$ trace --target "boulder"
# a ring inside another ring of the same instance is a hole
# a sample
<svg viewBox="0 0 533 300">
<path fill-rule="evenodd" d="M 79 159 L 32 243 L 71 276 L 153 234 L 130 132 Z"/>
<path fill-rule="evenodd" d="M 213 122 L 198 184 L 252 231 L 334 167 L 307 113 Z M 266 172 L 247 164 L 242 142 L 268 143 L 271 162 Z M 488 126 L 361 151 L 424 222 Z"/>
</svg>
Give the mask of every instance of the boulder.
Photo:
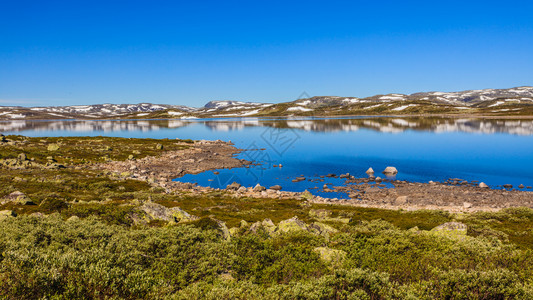
<svg viewBox="0 0 533 300">
<path fill-rule="evenodd" d="M 279 231 L 287 233 L 290 232 L 303 231 L 307 231 L 307 224 L 300 220 L 295 216 L 296 217 L 294 217 L 290 219 L 281 221 L 278 226 Z"/>
<path fill-rule="evenodd" d="M 512 189 L 513 187 L 513 185 L 509 184 L 504 184 L 503 187 L 507 189 Z"/>
<path fill-rule="evenodd" d="M 218 220 L 215 219 L 219 227 L 219 231 L 223 234 L 222 235 L 225 240 L 230 240 L 231 238 L 231 234 L 226 225 L 225 222 Z"/>
<path fill-rule="evenodd" d="M 266 232 L 271 236 L 277 231 L 277 227 L 271 220 L 267 218 L 261 222 L 259 221 L 252 224 L 249 229 L 252 232 L 257 233 L 259 229 L 263 229 Z M 241 226 L 243 225 L 241 221 Z"/>
<path fill-rule="evenodd" d="M 473 206 L 472 203 L 466 202 L 464 202 L 463 205 L 464 208 L 468 209 L 472 207 Z"/>
<path fill-rule="evenodd" d="M 522 184 L 521 183 L 518 187 L 518 188 L 523 189 L 526 187 Z"/>
<path fill-rule="evenodd" d="M 282 187 L 279 185 L 273 185 L 275 186 L 271 186 L 270 189 L 273 190 L 278 191 L 282 190 Z"/>
<path fill-rule="evenodd" d="M 436 227 L 431 230 L 433 232 L 442 233 L 448 235 L 466 235 L 467 233 L 467 229 L 468 229 L 467 225 L 459 222 L 447 222 Z"/>
<path fill-rule="evenodd" d="M 246 187 L 242 186 L 238 188 L 237 191 L 237 192 L 242 193 L 248 192 L 247 191 Z"/>
<path fill-rule="evenodd" d="M 327 237 L 331 234 L 337 233 L 338 231 L 337 229 L 329 225 L 319 222 L 315 222 L 309 226 L 311 231 L 317 234 Z"/>
<path fill-rule="evenodd" d="M 9 218 L 18 216 L 17 215 L 17 214 L 11 210 L 4 210 L 0 211 L 0 221 Z"/>
<path fill-rule="evenodd" d="M 306 190 L 300 194 L 301 198 L 306 199 L 304 200 L 309 200 L 313 199 L 314 196 L 307 190 Z"/>
<path fill-rule="evenodd" d="M 294 182 L 298 182 L 303 181 L 307 178 L 303 177 L 296 177 L 296 178 L 291 181 Z"/>
<path fill-rule="evenodd" d="M 24 153 L 20 153 L 18 156 L 18 160 L 22 161 L 26 161 L 28 159 L 26 154 Z"/>
<path fill-rule="evenodd" d="M 2 199 L 0 199 L 0 204 L 11 202 L 16 204 L 27 205 L 35 205 L 35 203 L 28 197 L 23 193 L 19 191 L 15 191 L 8 195 Z"/>
<path fill-rule="evenodd" d="M 162 205 L 152 202 L 147 202 L 139 208 L 146 214 L 146 218 L 148 222 L 153 220 L 157 220 L 166 221 L 172 223 L 191 221 L 196 219 L 198 217 L 192 216 L 183 210 L 178 207 L 168 208 Z"/>
<path fill-rule="evenodd" d="M 375 173 L 373 169 L 373 168 L 370 167 L 366 172 L 366 174 L 371 175 L 373 175 Z"/>
<path fill-rule="evenodd" d="M 228 185 L 227 185 L 226 189 L 229 190 L 235 190 L 235 191 L 239 189 L 241 186 L 242 185 L 236 182 L 234 182 L 232 183 Z"/>
<path fill-rule="evenodd" d="M 163 150 L 163 148 L 164 148 L 162 144 L 157 144 L 155 148 L 157 150 Z"/>
<path fill-rule="evenodd" d="M 342 174 L 338 177 L 342 179 L 350 178 L 350 173 L 345 173 L 347 174 Z"/>
<path fill-rule="evenodd" d="M 389 175 L 396 175 L 398 172 L 396 168 L 391 166 L 387 166 L 383 172 L 384 174 Z"/>
<path fill-rule="evenodd" d="M 47 150 L 50 151 L 58 151 L 60 148 L 58 144 L 50 144 L 49 146 L 48 144 Z"/>
<path fill-rule="evenodd" d="M 489 186 L 483 182 L 480 182 L 478 186 L 481 188 L 489 188 Z"/>
<path fill-rule="evenodd" d="M 313 251 L 319 254 L 321 260 L 322 260 L 327 263 L 330 263 L 339 264 L 344 260 L 346 256 L 346 252 L 342 250 L 333 249 L 326 247 L 318 247 L 313 249 Z"/>
<path fill-rule="evenodd" d="M 266 187 L 261 186 L 260 184 L 256 184 L 256 185 L 253 189 L 254 192 L 259 192 L 266 191 Z"/>
</svg>

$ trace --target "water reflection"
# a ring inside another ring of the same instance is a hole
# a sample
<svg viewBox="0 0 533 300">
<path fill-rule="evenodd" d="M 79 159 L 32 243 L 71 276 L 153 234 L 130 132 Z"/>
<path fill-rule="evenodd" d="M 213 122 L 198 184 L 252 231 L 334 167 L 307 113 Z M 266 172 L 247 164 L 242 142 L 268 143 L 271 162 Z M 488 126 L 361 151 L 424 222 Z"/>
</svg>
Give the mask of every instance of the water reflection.
<svg viewBox="0 0 533 300">
<path fill-rule="evenodd" d="M 107 120 L 103 121 L 91 120 L 62 120 L 44 121 L 20 120 L 0 122 L 0 132 L 49 131 L 94 132 L 137 131 L 143 132 L 185 127 L 194 124 L 202 124 L 210 130 L 224 132 L 241 130 L 247 127 L 260 127 L 288 128 L 316 132 L 337 132 L 341 131 L 350 132 L 367 129 L 388 133 L 398 133 L 410 130 L 436 132 L 458 132 L 492 134 L 497 133 L 503 133 L 517 135 L 533 135 L 533 120 L 525 120 L 473 119 L 429 118 L 363 117 L 346 118 L 314 119 L 310 118 L 288 119 L 261 119 L 257 118 L 239 119 L 209 119 L 187 120 Z"/>
</svg>

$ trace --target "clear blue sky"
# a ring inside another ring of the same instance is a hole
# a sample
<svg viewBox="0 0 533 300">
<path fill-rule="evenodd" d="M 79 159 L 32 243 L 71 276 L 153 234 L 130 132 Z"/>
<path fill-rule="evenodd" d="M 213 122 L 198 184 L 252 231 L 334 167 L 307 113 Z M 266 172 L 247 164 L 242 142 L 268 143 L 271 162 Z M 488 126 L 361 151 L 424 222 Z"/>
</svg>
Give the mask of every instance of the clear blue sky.
<svg viewBox="0 0 533 300">
<path fill-rule="evenodd" d="M 48 1 L 0 0 L 0 105 L 20 105 L 24 106 L 148 102 L 202 106 L 206 101 L 228 99 L 246 101 L 280 102 L 294 100 L 304 91 L 310 95 L 367 96 L 394 92 L 407 93 L 422 91 L 450 91 L 487 88 L 504 88 L 533 84 L 533 1 L 263 1 Z"/>
</svg>

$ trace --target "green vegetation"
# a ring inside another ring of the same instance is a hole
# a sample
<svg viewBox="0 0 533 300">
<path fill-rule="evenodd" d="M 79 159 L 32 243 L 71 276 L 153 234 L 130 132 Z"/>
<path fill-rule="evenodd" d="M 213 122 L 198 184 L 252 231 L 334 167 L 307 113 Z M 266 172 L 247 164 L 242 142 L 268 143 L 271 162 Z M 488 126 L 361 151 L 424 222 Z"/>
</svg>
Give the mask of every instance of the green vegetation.
<svg viewBox="0 0 533 300">
<path fill-rule="evenodd" d="M 200 298 L 223 299 L 237 298 L 244 299 L 461 299 L 524 299 L 533 297 L 532 273 L 533 263 L 531 250 L 520 250 L 511 244 L 506 244 L 496 239 L 465 236 L 461 238 L 433 234 L 427 231 L 403 230 L 383 220 L 366 221 L 356 225 L 346 225 L 329 240 L 305 231 L 283 234 L 271 237 L 264 233 L 243 232 L 229 240 L 224 239 L 217 230 L 186 225 L 156 227 L 128 227 L 106 223 L 95 217 L 67 220 L 58 213 L 47 216 L 21 216 L 0 221 L 0 297 L 23 299 L 48 298 L 62 299 L 83 298 L 118 298 L 189 299 Z M 317 247 L 327 247 L 344 251 L 346 255 L 342 261 L 333 263 L 324 262 L 313 249 Z"/>
<path fill-rule="evenodd" d="M 424 210 L 416 211 L 389 210 L 333 205 L 315 205 L 300 199 L 289 200 L 238 198 L 224 192 L 197 194 L 180 191 L 167 191 L 143 181 L 126 180 L 98 170 L 94 164 L 103 161 L 101 152 L 108 151 L 110 159 L 125 159 L 136 150 L 142 155 L 154 155 L 187 147 L 183 141 L 103 138 L 41 138 L 7 137 L 15 143 L 1 145 L 1 159 L 15 159 L 23 152 L 37 164 L 44 164 L 52 152 L 61 151 L 56 160 L 67 167 L 50 169 L 31 164 L 22 168 L 0 167 L 0 285 L 0 299 L 7 299 L 407 299 L 533 299 L 533 210 L 525 208 L 463 214 Z M 156 218 L 145 223 L 135 222 L 147 202 L 169 208 L 178 207 L 197 217 L 178 223 Z M 460 222 L 468 228 L 465 234 L 431 230 L 446 222 Z M 17 190 L 31 200 L 32 205 L 14 201 L 1 201 Z M 49 144 L 60 145 L 58 150 L 48 150 Z"/>
</svg>

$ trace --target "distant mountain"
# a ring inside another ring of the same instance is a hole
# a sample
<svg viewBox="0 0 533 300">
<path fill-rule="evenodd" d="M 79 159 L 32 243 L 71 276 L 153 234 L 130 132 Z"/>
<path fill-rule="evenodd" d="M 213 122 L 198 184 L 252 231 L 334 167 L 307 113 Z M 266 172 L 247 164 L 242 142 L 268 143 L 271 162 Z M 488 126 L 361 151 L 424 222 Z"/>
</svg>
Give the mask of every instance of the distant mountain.
<svg viewBox="0 0 533 300">
<path fill-rule="evenodd" d="M 162 118 L 197 118 L 220 117 L 269 116 L 321 116 L 356 115 L 417 115 L 442 114 L 497 115 L 524 115 L 533 116 L 533 87 L 525 86 L 507 89 L 495 89 L 473 90 L 458 92 L 424 92 L 407 95 L 403 94 L 396 94 L 378 95 L 366 98 L 327 96 L 321 96 L 281 103 L 264 103 L 233 101 L 210 101 L 204 107 L 196 108 L 178 105 L 166 105 L 146 103 L 134 104 L 105 104 L 47 107 L 0 107 L 0 119 L 8 120 L 39 119 L 77 119 Z"/>
</svg>

